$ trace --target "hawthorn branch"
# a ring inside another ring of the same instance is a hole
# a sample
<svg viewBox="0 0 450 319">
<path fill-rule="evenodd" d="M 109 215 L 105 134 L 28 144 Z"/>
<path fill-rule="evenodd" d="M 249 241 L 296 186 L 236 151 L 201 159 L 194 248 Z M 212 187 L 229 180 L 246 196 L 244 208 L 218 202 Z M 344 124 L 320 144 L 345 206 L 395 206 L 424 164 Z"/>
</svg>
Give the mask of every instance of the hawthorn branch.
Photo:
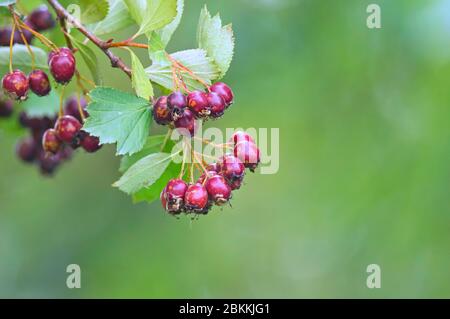
<svg viewBox="0 0 450 319">
<path fill-rule="evenodd" d="M 131 78 L 131 70 L 120 58 L 115 55 L 109 50 L 110 46 L 108 42 L 102 40 L 89 31 L 85 27 L 81 22 L 76 19 L 56 0 L 47 0 L 48 4 L 53 8 L 57 15 L 60 20 L 65 20 L 71 24 L 84 35 L 99 48 L 100 48 L 109 59 L 113 68 L 119 68 Z"/>
</svg>

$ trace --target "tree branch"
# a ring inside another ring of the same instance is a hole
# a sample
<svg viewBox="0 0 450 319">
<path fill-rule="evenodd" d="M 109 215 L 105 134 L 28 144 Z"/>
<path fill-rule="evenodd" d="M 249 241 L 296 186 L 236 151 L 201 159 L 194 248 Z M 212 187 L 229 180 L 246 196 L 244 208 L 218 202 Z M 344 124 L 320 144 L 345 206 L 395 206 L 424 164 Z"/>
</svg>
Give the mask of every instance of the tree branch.
<svg viewBox="0 0 450 319">
<path fill-rule="evenodd" d="M 110 59 L 112 67 L 121 69 L 125 73 L 131 78 L 131 71 L 127 65 L 118 57 L 112 53 L 109 49 L 109 43 L 104 41 L 100 39 L 88 30 L 81 23 L 81 22 L 76 19 L 56 0 L 47 0 L 52 7 L 55 11 L 59 19 L 63 19 L 70 23 L 83 34 L 92 42 L 104 52 L 106 56 Z"/>
</svg>

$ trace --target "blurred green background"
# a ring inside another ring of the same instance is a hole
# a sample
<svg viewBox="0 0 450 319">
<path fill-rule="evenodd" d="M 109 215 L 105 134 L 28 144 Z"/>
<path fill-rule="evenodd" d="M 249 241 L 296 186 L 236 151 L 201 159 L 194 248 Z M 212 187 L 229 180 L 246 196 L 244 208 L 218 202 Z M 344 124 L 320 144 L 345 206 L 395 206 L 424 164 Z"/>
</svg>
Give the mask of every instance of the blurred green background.
<svg viewBox="0 0 450 319">
<path fill-rule="evenodd" d="M 84 297 L 168 298 L 241 297 L 309 298 L 314 297 L 450 297 L 450 202 L 448 198 L 450 179 L 450 0 L 319 1 L 315 0 L 189 0 L 186 5 L 185 16 L 169 47 L 172 51 L 194 47 L 198 15 L 205 1 L 212 13 L 220 11 L 224 22 L 232 22 L 236 37 L 235 59 L 225 80 L 235 89 L 237 103 L 222 120 L 213 124 L 222 127 L 280 127 L 280 171 L 273 175 L 250 174 L 243 188 L 234 195 L 233 208 L 217 209 L 194 223 L 187 218 L 177 220 L 164 213 L 159 203 L 133 205 L 127 196 L 110 186 L 118 177 L 118 161 L 111 146 L 94 155 L 79 154 L 51 179 L 41 177 L 35 168 L 21 164 L 14 154 L 15 139 L 0 134 L 0 297 Z M 105 58 L 101 58 L 106 84 L 130 91 L 125 77 L 119 71 L 110 69 Z M 382 29 L 373 31 L 366 27 L 366 6 L 374 1 L 382 8 Z M 66 265 L 78 263 L 82 271 L 82 288 L 70 290 L 66 287 Z M 366 267 L 373 263 L 381 265 L 382 289 L 368 289 Z"/>
</svg>

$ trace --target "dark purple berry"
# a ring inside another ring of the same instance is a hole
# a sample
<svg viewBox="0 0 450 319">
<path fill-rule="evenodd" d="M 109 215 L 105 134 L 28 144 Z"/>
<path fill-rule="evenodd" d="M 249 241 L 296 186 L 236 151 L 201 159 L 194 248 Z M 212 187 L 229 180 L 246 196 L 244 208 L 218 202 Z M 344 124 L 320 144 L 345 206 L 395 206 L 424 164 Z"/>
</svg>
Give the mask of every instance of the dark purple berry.
<svg viewBox="0 0 450 319">
<path fill-rule="evenodd" d="M 182 116 L 183 112 L 187 105 L 187 98 L 182 92 L 178 91 L 171 93 L 167 98 L 167 105 L 170 110 L 172 113 L 172 117 L 175 121 L 180 117 Z"/>
<path fill-rule="evenodd" d="M 234 95 L 230 87 L 226 84 L 222 82 L 217 82 L 210 87 L 211 92 L 214 92 L 218 94 L 222 97 L 225 102 L 226 106 L 227 107 L 232 104 L 234 99 Z"/>
<path fill-rule="evenodd" d="M 210 108 L 210 115 L 212 118 L 216 118 L 221 117 L 224 113 L 226 106 L 225 102 L 221 96 L 217 93 L 213 92 L 211 92 L 207 94 L 209 106 Z"/>
<path fill-rule="evenodd" d="M 98 151 L 102 146 L 101 145 L 98 137 L 90 135 L 89 133 L 83 131 L 79 132 L 82 133 L 80 140 L 81 147 L 87 152 L 90 153 L 94 153 Z"/>
<path fill-rule="evenodd" d="M 10 46 L 10 41 L 12 29 L 12 27 L 8 26 L 0 29 L 0 46 Z M 22 38 L 19 30 L 16 27 L 13 38 L 13 44 L 23 44 L 25 43 Z M 23 29 L 22 28 L 22 32 L 24 36 L 28 43 L 31 43 L 33 36 L 31 32 L 27 30 Z"/>
<path fill-rule="evenodd" d="M 184 208 L 184 199 L 188 186 L 182 179 L 173 179 L 169 181 L 164 190 L 164 199 L 163 204 L 166 211 L 172 214 L 177 214 L 181 213 Z"/>
<path fill-rule="evenodd" d="M 19 142 L 16 147 L 16 153 L 19 158 L 23 161 L 29 163 L 33 162 L 36 158 L 38 147 L 33 138 L 29 137 L 24 139 L 20 141 Z"/>
<path fill-rule="evenodd" d="M 6 118 L 11 116 L 13 112 L 13 102 L 10 100 L 4 99 L 6 100 L 0 99 L 0 117 Z"/>
<path fill-rule="evenodd" d="M 50 176 L 52 175 L 61 163 L 61 159 L 60 156 L 51 154 L 45 152 L 41 152 L 38 157 L 40 170 L 43 175 Z"/>
<path fill-rule="evenodd" d="M 211 113 L 210 108 L 208 100 L 208 97 L 206 93 L 201 91 L 193 91 L 188 95 L 187 99 L 188 103 L 188 107 L 192 110 L 197 117 L 206 117 Z"/>
<path fill-rule="evenodd" d="M 72 52 L 68 49 L 63 50 L 61 48 L 59 52 L 52 52 L 51 54 L 49 63 L 50 71 L 57 82 L 61 84 L 67 84 L 72 78 L 75 72 L 76 68 L 76 62 Z"/>
<path fill-rule="evenodd" d="M 78 103 L 78 99 L 76 96 L 72 96 L 66 100 L 64 111 L 64 114 L 67 115 L 73 116 L 81 122 L 82 122 L 82 118 L 80 112 Z M 86 109 L 87 109 L 87 102 L 85 98 L 84 97 L 80 97 L 80 103 L 81 109 L 85 118 L 87 118 L 89 115 Z"/>
<path fill-rule="evenodd" d="M 180 116 L 179 117 L 174 123 L 180 134 L 188 136 L 190 135 L 191 136 L 195 135 L 196 129 L 196 124 L 194 114 L 188 109 L 184 109 Z"/>
<path fill-rule="evenodd" d="M 238 143 L 237 143 L 234 149 L 234 155 L 240 159 L 244 165 L 244 166 L 248 168 L 253 172 L 254 172 L 258 165 L 260 161 L 260 152 L 258 148 L 254 143 L 246 141 L 242 141 Z"/>
<path fill-rule="evenodd" d="M 59 138 L 55 129 L 49 129 L 47 130 L 46 130 L 42 138 L 42 146 L 45 152 L 56 154 L 60 149 L 62 145 L 61 141 Z"/>
<path fill-rule="evenodd" d="M 19 70 L 16 70 L 11 73 L 8 73 L 3 77 L 2 84 L 4 91 L 9 95 L 11 99 L 18 100 L 26 100 L 27 98 L 29 86 L 28 84 L 28 80 L 25 74 Z"/>
<path fill-rule="evenodd" d="M 186 212 L 191 213 L 205 214 L 209 211 L 208 199 L 209 199 L 207 190 L 201 183 L 195 183 L 197 184 L 190 185 L 187 190 L 185 194 L 184 203 Z"/>
<path fill-rule="evenodd" d="M 161 125 L 167 125 L 172 122 L 172 113 L 167 104 L 167 96 L 160 96 L 156 101 L 153 107 L 153 117 L 156 123 L 160 124 Z"/>
<path fill-rule="evenodd" d="M 220 175 L 215 175 L 207 179 L 205 186 L 209 196 L 209 199 L 217 205 L 223 205 L 228 202 L 231 197 L 231 188 L 228 184 L 224 177 Z"/>
<path fill-rule="evenodd" d="M 40 6 L 36 9 L 31 12 L 31 13 L 27 18 L 27 22 L 29 22 L 33 29 L 39 32 L 40 32 L 53 28 L 55 24 L 55 21 L 47 7 L 47 6 L 43 5 L 41 6 Z"/>
<path fill-rule="evenodd" d="M 34 70 L 29 74 L 28 79 L 29 86 L 32 91 L 37 95 L 40 96 L 44 96 L 48 95 L 51 90 L 51 87 L 49 79 L 46 73 L 41 70 Z"/>
<path fill-rule="evenodd" d="M 60 140 L 69 144 L 72 144 L 76 138 L 81 129 L 82 126 L 80 122 L 74 117 L 69 115 L 65 115 L 65 116 L 60 117 L 57 121 L 55 125 L 55 129 Z"/>
</svg>

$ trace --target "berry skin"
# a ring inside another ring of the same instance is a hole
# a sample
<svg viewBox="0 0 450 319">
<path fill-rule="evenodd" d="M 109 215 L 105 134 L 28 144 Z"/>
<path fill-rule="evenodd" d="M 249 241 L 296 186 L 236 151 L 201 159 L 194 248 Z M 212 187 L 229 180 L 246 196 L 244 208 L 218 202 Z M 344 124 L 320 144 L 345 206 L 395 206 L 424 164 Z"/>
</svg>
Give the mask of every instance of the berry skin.
<svg viewBox="0 0 450 319">
<path fill-rule="evenodd" d="M 68 49 L 63 50 L 61 48 L 59 52 L 53 52 L 49 55 L 50 59 L 49 63 L 50 71 L 57 82 L 61 84 L 66 84 L 71 81 L 76 69 L 76 61 L 74 57 L 72 52 Z"/>
<path fill-rule="evenodd" d="M 175 121 L 182 116 L 183 112 L 187 105 L 187 99 L 185 95 L 181 92 L 180 91 L 176 91 L 171 94 L 167 97 L 167 105 L 170 110 L 172 113 L 172 117 Z"/>
<path fill-rule="evenodd" d="M 202 117 L 206 117 L 211 113 L 210 108 L 208 100 L 208 97 L 206 93 L 201 91 L 193 91 L 188 95 L 187 99 L 188 103 L 188 107 L 193 111 L 196 116 L 200 118 Z"/>
<path fill-rule="evenodd" d="M 209 196 L 209 199 L 219 206 L 223 205 L 228 202 L 231 197 L 231 188 L 228 184 L 224 177 L 220 175 L 215 175 L 207 179 L 205 186 Z"/>
<path fill-rule="evenodd" d="M 204 173 L 198 178 L 197 183 L 199 183 L 203 185 L 207 180 L 209 178 L 218 174 L 216 171 L 208 170 L 207 173 L 208 174 Z"/>
<path fill-rule="evenodd" d="M 61 159 L 60 156 L 56 155 L 52 155 L 44 152 L 41 152 L 38 157 L 40 170 L 42 174 L 48 176 L 53 175 L 53 174 L 57 168 L 61 163 Z"/>
<path fill-rule="evenodd" d="M 49 79 L 46 73 L 41 70 L 34 70 L 29 74 L 28 79 L 29 86 L 32 91 L 37 95 L 40 96 L 44 96 L 48 95 L 51 90 L 51 87 Z"/>
<path fill-rule="evenodd" d="M 250 143 L 255 143 L 253 138 L 247 133 L 242 131 L 236 131 L 232 136 L 231 140 L 234 144 L 235 145 L 240 142 L 243 141 L 252 142 Z"/>
<path fill-rule="evenodd" d="M 11 116 L 13 112 L 13 102 L 9 100 L 4 100 L 0 99 L 0 118 L 6 118 Z"/>
<path fill-rule="evenodd" d="M 51 51 L 48 56 L 48 63 L 49 65 L 50 61 L 56 54 L 63 55 L 67 56 L 73 59 L 74 62 L 75 60 L 75 59 L 71 50 L 71 49 L 64 47 L 60 48 L 59 47 L 59 51 Z"/>
<path fill-rule="evenodd" d="M 172 122 L 172 113 L 167 104 L 167 96 L 160 96 L 155 103 L 153 107 L 153 117 L 156 123 L 160 125 L 167 125 Z"/>
<path fill-rule="evenodd" d="M 55 21 L 47 7 L 47 6 L 43 5 L 41 6 L 40 6 L 36 9 L 31 12 L 31 13 L 27 18 L 27 22 L 29 22 L 30 26 L 32 26 L 34 30 L 40 32 L 53 28 L 55 24 Z"/>
<path fill-rule="evenodd" d="M 169 213 L 174 215 L 179 214 L 183 211 L 184 207 L 184 201 L 185 195 L 188 189 L 188 185 L 181 179 L 171 179 L 168 183 L 163 191 L 166 204 L 165 203 L 164 207 Z"/>
<path fill-rule="evenodd" d="M 82 122 L 82 118 L 80 113 L 78 104 L 78 100 L 76 96 L 72 96 L 66 100 L 64 111 L 64 115 L 69 115 L 74 117 L 81 122 Z M 85 118 L 89 117 L 89 115 L 86 109 L 87 107 L 87 102 L 84 97 L 80 97 L 80 104 L 83 114 Z"/>
<path fill-rule="evenodd" d="M 197 183 L 189 186 L 185 194 L 184 203 L 186 212 L 191 213 L 206 214 L 209 209 L 208 201 L 209 197 L 206 189 L 201 183 Z"/>
<path fill-rule="evenodd" d="M 221 165 L 219 163 L 215 162 L 210 164 L 206 167 L 207 171 L 213 171 L 217 173 L 219 173 L 221 170 Z"/>
<path fill-rule="evenodd" d="M 238 143 L 237 143 L 234 149 L 234 155 L 240 159 L 243 163 L 245 167 L 250 169 L 253 173 L 254 172 L 258 165 L 260 161 L 260 152 L 258 148 L 254 143 L 246 141 L 242 141 Z"/>
<path fill-rule="evenodd" d="M 221 96 L 217 93 L 213 92 L 211 92 L 207 94 L 208 101 L 210 109 L 210 116 L 213 118 L 217 118 L 221 117 L 224 113 L 226 106 L 225 102 Z"/>
<path fill-rule="evenodd" d="M 74 117 L 69 115 L 61 116 L 57 121 L 55 125 L 55 129 L 60 140 L 67 143 L 72 144 L 77 137 L 77 136 L 80 131 L 82 126 L 80 122 Z"/>
<path fill-rule="evenodd" d="M 168 210 L 167 207 L 166 192 L 166 188 L 165 188 L 161 191 L 160 196 L 160 200 L 162 205 L 164 209 L 165 210 L 167 211 Z"/>
<path fill-rule="evenodd" d="M 228 185 L 230 186 L 232 190 L 235 190 L 240 188 L 244 179 L 244 177 L 243 175 L 240 179 L 236 179 L 233 181 L 232 182 L 228 181 Z"/>
<path fill-rule="evenodd" d="M 28 84 L 28 80 L 24 73 L 19 70 L 16 70 L 11 73 L 6 74 L 3 78 L 2 83 L 3 88 L 8 95 L 9 95 L 11 99 L 18 100 L 26 100 L 27 98 L 29 86 Z"/>
<path fill-rule="evenodd" d="M 19 158 L 23 161 L 29 163 L 33 162 L 36 158 L 36 156 L 38 148 L 33 138 L 29 137 L 22 140 L 17 144 L 16 149 L 16 153 Z"/>
<path fill-rule="evenodd" d="M 222 174 L 230 184 L 232 184 L 237 180 L 242 180 L 245 173 L 245 167 L 241 160 L 233 155 L 231 154 L 226 154 L 222 159 L 221 168 L 221 172 Z"/>
<path fill-rule="evenodd" d="M 226 107 L 230 106 L 233 102 L 234 98 L 234 95 L 230 87 L 226 84 L 222 82 L 217 82 L 210 87 L 211 92 L 214 92 L 218 94 L 222 97 L 226 104 Z"/>
<path fill-rule="evenodd" d="M 81 134 L 80 141 L 81 146 L 86 152 L 90 153 L 94 153 L 98 151 L 102 146 L 100 144 L 99 138 L 91 135 L 84 131 L 81 131 L 80 134 Z"/>
<path fill-rule="evenodd" d="M 46 130 L 42 138 L 42 146 L 44 151 L 49 153 L 56 154 L 61 148 L 61 142 L 57 135 L 56 130 L 54 129 L 50 129 Z"/>
<path fill-rule="evenodd" d="M 12 29 L 10 26 L 6 26 L 8 27 L 1 28 L 0 31 L 0 46 L 5 46 L 9 47 L 10 45 L 10 40 Z M 21 36 L 20 31 L 16 29 L 14 33 L 13 40 L 13 44 L 24 44 L 24 42 Z M 28 43 L 31 43 L 33 36 L 31 32 L 27 30 L 23 29 L 22 30 L 24 36 Z M 29 25 L 28 23 L 25 24 Z"/>
<path fill-rule="evenodd" d="M 174 123 L 176 128 L 178 129 L 180 134 L 187 135 L 187 132 L 189 132 L 190 136 L 194 136 L 196 131 L 196 124 L 194 114 L 188 109 L 184 109 L 183 113 L 180 116 Z"/>
</svg>

